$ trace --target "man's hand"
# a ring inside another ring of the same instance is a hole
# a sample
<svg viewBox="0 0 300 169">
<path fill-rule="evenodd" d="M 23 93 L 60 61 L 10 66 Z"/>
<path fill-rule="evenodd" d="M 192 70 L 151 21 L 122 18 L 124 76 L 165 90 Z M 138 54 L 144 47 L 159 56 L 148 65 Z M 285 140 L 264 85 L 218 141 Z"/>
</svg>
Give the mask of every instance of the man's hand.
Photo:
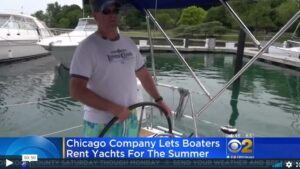
<svg viewBox="0 0 300 169">
<path fill-rule="evenodd" d="M 119 106 L 115 109 L 117 110 L 114 110 L 113 114 L 119 118 L 117 119 L 121 122 L 129 118 L 131 114 L 131 113 L 128 109 L 128 108 L 123 106 Z"/>
<path fill-rule="evenodd" d="M 162 100 L 156 103 L 163 108 L 168 114 L 167 115 L 168 117 L 172 117 L 171 116 L 172 109 Z"/>
</svg>

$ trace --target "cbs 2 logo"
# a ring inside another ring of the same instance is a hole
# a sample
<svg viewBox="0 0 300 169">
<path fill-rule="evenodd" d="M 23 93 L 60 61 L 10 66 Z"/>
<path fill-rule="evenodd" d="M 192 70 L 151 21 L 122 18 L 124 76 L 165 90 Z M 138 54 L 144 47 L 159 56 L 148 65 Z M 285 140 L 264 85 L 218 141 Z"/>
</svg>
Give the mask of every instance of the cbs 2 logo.
<svg viewBox="0 0 300 169">
<path fill-rule="evenodd" d="M 252 153 L 253 151 L 253 141 L 250 139 L 244 139 L 241 141 L 237 139 L 233 139 L 229 141 L 227 147 L 228 145 L 228 150 L 233 153 L 239 153 L 237 152 L 248 153 Z"/>
</svg>

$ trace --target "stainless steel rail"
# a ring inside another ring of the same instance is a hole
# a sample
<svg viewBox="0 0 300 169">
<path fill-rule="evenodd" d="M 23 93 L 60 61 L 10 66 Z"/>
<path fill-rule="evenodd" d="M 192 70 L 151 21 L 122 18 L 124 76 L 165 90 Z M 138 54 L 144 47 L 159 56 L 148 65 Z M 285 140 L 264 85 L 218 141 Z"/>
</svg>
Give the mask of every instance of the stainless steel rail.
<svg viewBox="0 0 300 169">
<path fill-rule="evenodd" d="M 181 60 L 186 67 L 187 67 L 190 72 L 192 76 L 200 87 L 205 93 L 210 100 L 212 98 L 211 95 L 200 81 L 197 77 L 196 75 L 188 64 L 184 58 L 177 49 L 166 33 L 164 31 L 156 20 L 152 15 L 150 11 L 149 10 L 145 10 L 146 13 L 152 21 L 160 31 L 162 34 L 166 39 L 171 46 L 175 53 Z"/>
<path fill-rule="evenodd" d="M 270 41 L 268 41 L 266 45 L 258 51 L 258 53 L 250 60 L 248 62 L 239 72 L 237 72 L 235 76 L 230 79 L 227 83 L 212 99 L 202 107 L 200 111 L 196 114 L 196 117 L 199 117 L 203 111 L 204 112 L 220 95 L 222 95 L 227 88 L 237 79 L 255 62 L 265 51 L 269 46 L 273 43 L 289 28 L 300 16 L 300 11 L 298 11 L 280 30 L 276 33 Z"/>
<path fill-rule="evenodd" d="M 155 66 L 154 51 L 153 43 L 152 38 L 151 27 L 149 17 L 147 14 L 146 18 L 148 33 L 150 48 L 150 53 L 152 61 L 151 64 L 152 62 L 152 67 L 154 79 L 157 84 L 157 79 Z"/>
<path fill-rule="evenodd" d="M 228 3 L 223 0 L 219 0 L 225 8 L 226 9 L 227 9 L 236 21 L 242 30 L 249 36 L 259 49 L 261 48 L 261 44 L 260 43 L 245 25 L 242 21 L 230 6 Z"/>
</svg>

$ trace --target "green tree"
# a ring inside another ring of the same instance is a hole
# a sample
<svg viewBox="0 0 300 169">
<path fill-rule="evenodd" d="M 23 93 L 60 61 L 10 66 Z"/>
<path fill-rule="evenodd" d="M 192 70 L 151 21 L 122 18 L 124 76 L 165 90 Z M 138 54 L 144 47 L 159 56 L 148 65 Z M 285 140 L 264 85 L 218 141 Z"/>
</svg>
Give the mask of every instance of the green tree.
<svg viewBox="0 0 300 169">
<path fill-rule="evenodd" d="M 46 21 L 47 19 L 47 18 L 43 11 L 42 10 L 38 10 L 40 11 L 37 11 L 33 14 L 31 15 L 42 21 Z"/>
<path fill-rule="evenodd" d="M 206 22 L 218 21 L 222 23 L 224 26 L 231 27 L 231 24 L 229 18 L 229 14 L 227 14 L 224 7 L 222 6 L 217 6 L 219 7 L 214 7 L 210 8 L 207 12 L 207 15 L 205 21 Z"/>
<path fill-rule="evenodd" d="M 192 6 L 184 9 L 178 22 L 178 25 L 196 25 L 202 23 L 206 17 L 207 12 L 204 9 L 196 7 L 197 6 Z"/>
<path fill-rule="evenodd" d="M 128 6 L 128 8 L 125 14 L 124 21 L 126 25 L 130 28 L 137 29 L 141 28 L 141 27 L 145 21 L 145 17 L 142 13 L 132 6 Z"/>
<path fill-rule="evenodd" d="M 167 13 L 160 13 L 162 14 L 158 14 L 156 18 L 158 22 L 163 28 L 167 29 L 174 28 L 174 27 L 176 24 L 175 20 L 171 18 L 171 16 Z"/>
<path fill-rule="evenodd" d="M 75 28 L 78 22 L 78 19 L 82 17 L 82 12 L 81 8 L 77 5 L 70 5 L 72 6 L 67 6 L 64 8 L 63 8 L 62 12 L 69 21 L 69 24 L 67 28 Z"/>
<path fill-rule="evenodd" d="M 90 5 L 89 4 L 85 4 L 84 7 L 83 12 L 84 10 L 84 16 L 87 17 L 92 17 L 92 16 L 91 12 L 92 14 L 90 7 Z"/>
<path fill-rule="evenodd" d="M 199 28 L 201 34 L 204 34 L 205 37 L 212 37 L 216 35 L 225 34 L 227 30 L 222 24 L 221 22 L 217 21 L 213 21 L 211 22 L 203 23 L 199 25 L 200 30 Z"/>
<path fill-rule="evenodd" d="M 69 19 L 65 18 L 61 18 L 56 25 L 57 25 L 58 28 L 68 28 L 70 24 L 70 23 Z"/>
<path fill-rule="evenodd" d="M 271 18 L 272 15 L 271 0 L 260 0 L 262 1 L 258 1 L 252 8 L 250 13 L 249 11 L 248 20 L 248 26 L 249 26 L 253 27 L 255 31 L 264 30 L 268 32 L 268 31 L 275 30 L 273 29 L 277 27 L 276 26 L 273 22 Z"/>
<path fill-rule="evenodd" d="M 49 27 L 56 27 L 59 19 L 61 19 L 56 16 L 60 13 L 61 9 L 61 6 L 57 3 L 59 2 L 55 2 L 55 3 L 48 4 L 47 7 L 46 12 L 47 18 L 48 20 L 46 22 Z"/>
<path fill-rule="evenodd" d="M 269 0 L 271 3 L 271 7 L 274 8 L 278 6 L 284 2 L 284 0 Z"/>
<path fill-rule="evenodd" d="M 275 10 L 276 10 L 276 17 L 275 21 L 278 25 L 282 25 L 286 23 L 298 10 L 299 12 L 299 2 L 298 2 L 295 0 L 286 0 L 278 6 Z"/>
<path fill-rule="evenodd" d="M 222 24 L 222 23 L 217 21 L 213 21 L 211 22 L 203 23 L 196 25 L 182 25 L 176 28 L 174 31 L 178 37 L 182 37 L 197 38 L 201 38 L 212 37 L 216 35 L 218 35 L 225 34 L 227 30 Z"/>
<path fill-rule="evenodd" d="M 176 24 L 178 22 L 180 18 L 182 13 L 182 9 L 162 9 L 160 10 L 155 11 L 153 9 L 151 12 L 157 17 L 158 15 L 165 14 L 169 15 L 169 17 L 173 19 L 175 22 L 176 20 Z"/>
<path fill-rule="evenodd" d="M 176 27 L 176 24 L 180 18 L 182 9 L 165 9 L 163 10 L 159 10 L 155 11 L 153 10 L 151 11 L 154 15 L 158 22 L 163 28 L 168 29 Z"/>
<path fill-rule="evenodd" d="M 43 20 L 44 21 L 45 21 L 48 26 L 48 27 L 67 28 L 75 28 L 78 22 L 78 19 L 82 17 L 82 9 L 77 5 L 68 5 L 60 6 L 56 1 L 55 3 L 49 4 L 48 5 L 46 11 L 47 12 L 43 15 L 45 16 Z M 36 14 L 39 16 L 44 13 L 38 11 Z"/>
<path fill-rule="evenodd" d="M 229 3 L 235 11 L 239 16 L 244 23 L 248 26 L 249 20 L 249 15 L 251 12 L 256 3 L 256 1 L 250 0 L 231 0 L 233 1 L 229 1 Z M 229 18 L 229 19 L 231 23 L 232 27 L 230 28 L 239 29 L 239 27 L 238 25 L 232 17 Z"/>
</svg>

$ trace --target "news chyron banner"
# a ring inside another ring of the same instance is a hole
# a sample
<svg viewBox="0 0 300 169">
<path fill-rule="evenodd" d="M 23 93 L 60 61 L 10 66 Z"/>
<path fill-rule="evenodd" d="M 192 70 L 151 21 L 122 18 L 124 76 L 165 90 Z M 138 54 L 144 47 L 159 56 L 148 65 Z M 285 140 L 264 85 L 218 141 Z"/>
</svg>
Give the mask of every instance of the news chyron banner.
<svg viewBox="0 0 300 169">
<path fill-rule="evenodd" d="M 6 158 L 11 156 L 15 157 L 32 158 L 26 160 L 33 161 L 39 159 L 114 159 L 300 159 L 300 138 L 213 138 L 209 137 L 205 138 L 74 138 L 46 138 L 38 136 L 30 136 L 32 137 L 12 138 L 0 138 L 0 156 Z"/>
</svg>

